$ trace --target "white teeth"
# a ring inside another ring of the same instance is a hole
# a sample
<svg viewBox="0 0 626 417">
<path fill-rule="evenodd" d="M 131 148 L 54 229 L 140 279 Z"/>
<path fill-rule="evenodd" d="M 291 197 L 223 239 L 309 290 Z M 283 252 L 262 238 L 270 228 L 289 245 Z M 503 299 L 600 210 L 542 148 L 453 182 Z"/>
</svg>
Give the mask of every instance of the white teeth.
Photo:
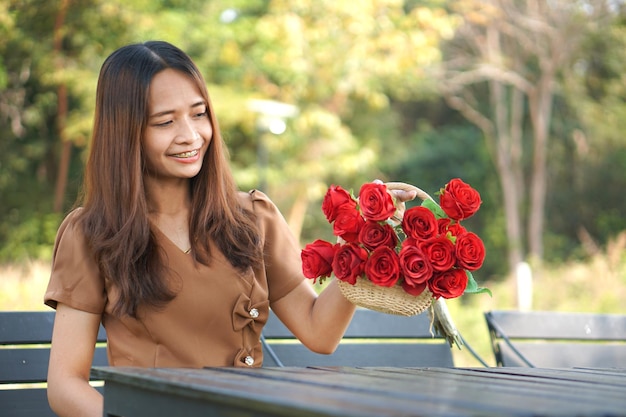
<svg viewBox="0 0 626 417">
<path fill-rule="evenodd" d="M 192 157 L 198 154 L 198 150 L 192 150 L 194 151 L 190 151 L 171 155 L 174 157 L 185 158 Z"/>
</svg>

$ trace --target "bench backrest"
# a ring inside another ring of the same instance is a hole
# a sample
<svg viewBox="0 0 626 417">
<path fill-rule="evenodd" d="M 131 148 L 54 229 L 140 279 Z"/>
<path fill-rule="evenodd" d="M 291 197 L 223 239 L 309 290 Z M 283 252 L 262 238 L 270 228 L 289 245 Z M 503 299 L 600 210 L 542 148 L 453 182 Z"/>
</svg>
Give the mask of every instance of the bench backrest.
<svg viewBox="0 0 626 417">
<path fill-rule="evenodd" d="M 51 311 L 32 312 L 16 311 L 0 312 L 0 414 L 4 417 L 51 417 L 55 416 L 48 406 L 45 384 L 47 377 L 51 338 L 55 312 Z M 106 336 L 102 326 L 98 335 L 98 343 L 93 361 L 94 366 L 107 366 L 107 360 L 105 343 Z"/>
<path fill-rule="evenodd" d="M 394 316 L 367 310 L 357 310 L 341 344 L 333 355 L 315 354 L 304 347 L 272 313 L 264 330 L 265 339 L 284 366 L 453 366 L 452 352 L 444 338 L 431 336 L 429 320 L 427 314 L 410 317 Z M 47 402 L 46 385 L 50 347 L 55 311 L 28 312 L 12 311 L 0 313 L 0 414 L 4 417 L 55 417 Z M 103 326 L 99 331 L 93 366 L 107 366 L 106 345 L 106 336 Z M 269 352 L 265 351 L 265 366 L 279 366 Z"/>
<path fill-rule="evenodd" d="M 573 367 L 626 367 L 626 315 L 611 314 L 577 313 L 537 311 L 528 312 L 512 311 L 492 311 L 484 313 L 491 340 L 497 366 Z"/>
<path fill-rule="evenodd" d="M 383 366 L 406 367 L 431 366 L 453 367 L 452 351 L 446 340 L 430 333 L 430 321 L 427 313 L 409 317 L 391 315 L 363 309 L 357 309 L 342 341 L 336 351 L 330 355 L 317 354 L 310 351 L 300 343 L 272 312 L 263 331 L 266 344 L 264 348 L 264 366 L 280 366 L 279 360 L 284 366 Z M 272 356 L 272 351 L 278 359 L 278 361 Z"/>
</svg>

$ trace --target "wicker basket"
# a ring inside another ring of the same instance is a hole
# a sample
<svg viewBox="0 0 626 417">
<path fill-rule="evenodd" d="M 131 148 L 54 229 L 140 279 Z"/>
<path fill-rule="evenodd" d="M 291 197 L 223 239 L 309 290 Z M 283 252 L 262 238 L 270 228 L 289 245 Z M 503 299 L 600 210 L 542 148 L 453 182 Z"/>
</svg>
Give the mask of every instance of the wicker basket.
<svg viewBox="0 0 626 417">
<path fill-rule="evenodd" d="M 406 316 L 411 316 L 419 314 L 429 308 L 432 303 L 433 299 L 432 293 L 426 288 L 419 296 L 414 296 L 409 294 L 398 284 L 392 287 L 377 286 L 367 279 L 359 277 L 354 285 L 340 280 L 336 280 L 343 295 L 354 304 L 368 309 L 390 314 Z M 412 185 L 398 182 L 385 183 L 389 190 L 416 191 L 417 197 L 423 200 L 432 199 L 426 192 Z"/>
<path fill-rule="evenodd" d="M 392 287 L 381 287 L 364 278 L 358 278 L 355 285 L 339 280 L 337 281 L 342 294 L 355 305 L 369 309 L 389 314 L 408 316 L 420 314 L 430 307 L 433 299 L 432 294 L 427 288 L 419 296 L 413 296 L 404 291 L 404 290 L 399 284 Z"/>
</svg>

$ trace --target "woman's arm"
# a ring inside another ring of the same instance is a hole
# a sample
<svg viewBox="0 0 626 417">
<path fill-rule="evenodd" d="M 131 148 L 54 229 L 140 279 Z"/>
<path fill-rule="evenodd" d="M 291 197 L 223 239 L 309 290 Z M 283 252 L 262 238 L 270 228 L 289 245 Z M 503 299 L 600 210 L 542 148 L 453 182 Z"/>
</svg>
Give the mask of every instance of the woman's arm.
<svg viewBox="0 0 626 417">
<path fill-rule="evenodd" d="M 302 281 L 300 285 L 279 300 L 272 304 L 272 309 L 281 320 L 303 344 L 316 353 L 328 354 L 333 353 L 341 340 L 351 320 L 356 307 L 342 295 L 339 288 L 334 280 L 317 296 L 309 281 Z"/>
<path fill-rule="evenodd" d="M 65 417 L 77 416 L 84 417 L 101 417 L 103 412 L 103 400 L 101 394 L 89 384 L 90 373 L 101 316 L 81 311 L 60 303 L 58 303 L 56 310 L 48 374 L 48 400 L 52 409 L 58 416 Z"/>
</svg>

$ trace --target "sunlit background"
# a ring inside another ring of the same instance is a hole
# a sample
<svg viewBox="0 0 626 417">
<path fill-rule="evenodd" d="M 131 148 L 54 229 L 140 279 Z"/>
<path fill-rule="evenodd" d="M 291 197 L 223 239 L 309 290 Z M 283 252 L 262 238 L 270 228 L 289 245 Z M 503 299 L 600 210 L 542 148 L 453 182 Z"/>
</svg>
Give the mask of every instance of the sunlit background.
<svg viewBox="0 0 626 417">
<path fill-rule="evenodd" d="M 0 0 L 0 310 L 42 310 L 56 228 L 77 200 L 91 127 L 97 74 L 105 56 L 123 44 L 153 39 L 169 40 L 189 53 L 204 73 L 221 128 L 230 150 L 232 167 L 241 189 L 261 188 L 276 202 L 303 245 L 317 238 L 332 239 L 332 232 L 319 207 L 329 184 L 358 189 L 363 182 L 378 179 L 411 183 L 433 195 L 450 179 L 458 176 L 480 191 L 484 203 L 476 216 L 465 225 L 484 239 L 488 258 L 474 277 L 494 295 L 467 295 L 447 303 L 464 337 L 490 361 L 484 311 L 497 308 L 626 313 L 626 295 L 626 89 L 626 8 L 623 1 L 597 0 L 516 1 L 512 0 L 74 0 Z M 455 360 L 457 365 L 476 364 L 465 350 Z"/>
</svg>

